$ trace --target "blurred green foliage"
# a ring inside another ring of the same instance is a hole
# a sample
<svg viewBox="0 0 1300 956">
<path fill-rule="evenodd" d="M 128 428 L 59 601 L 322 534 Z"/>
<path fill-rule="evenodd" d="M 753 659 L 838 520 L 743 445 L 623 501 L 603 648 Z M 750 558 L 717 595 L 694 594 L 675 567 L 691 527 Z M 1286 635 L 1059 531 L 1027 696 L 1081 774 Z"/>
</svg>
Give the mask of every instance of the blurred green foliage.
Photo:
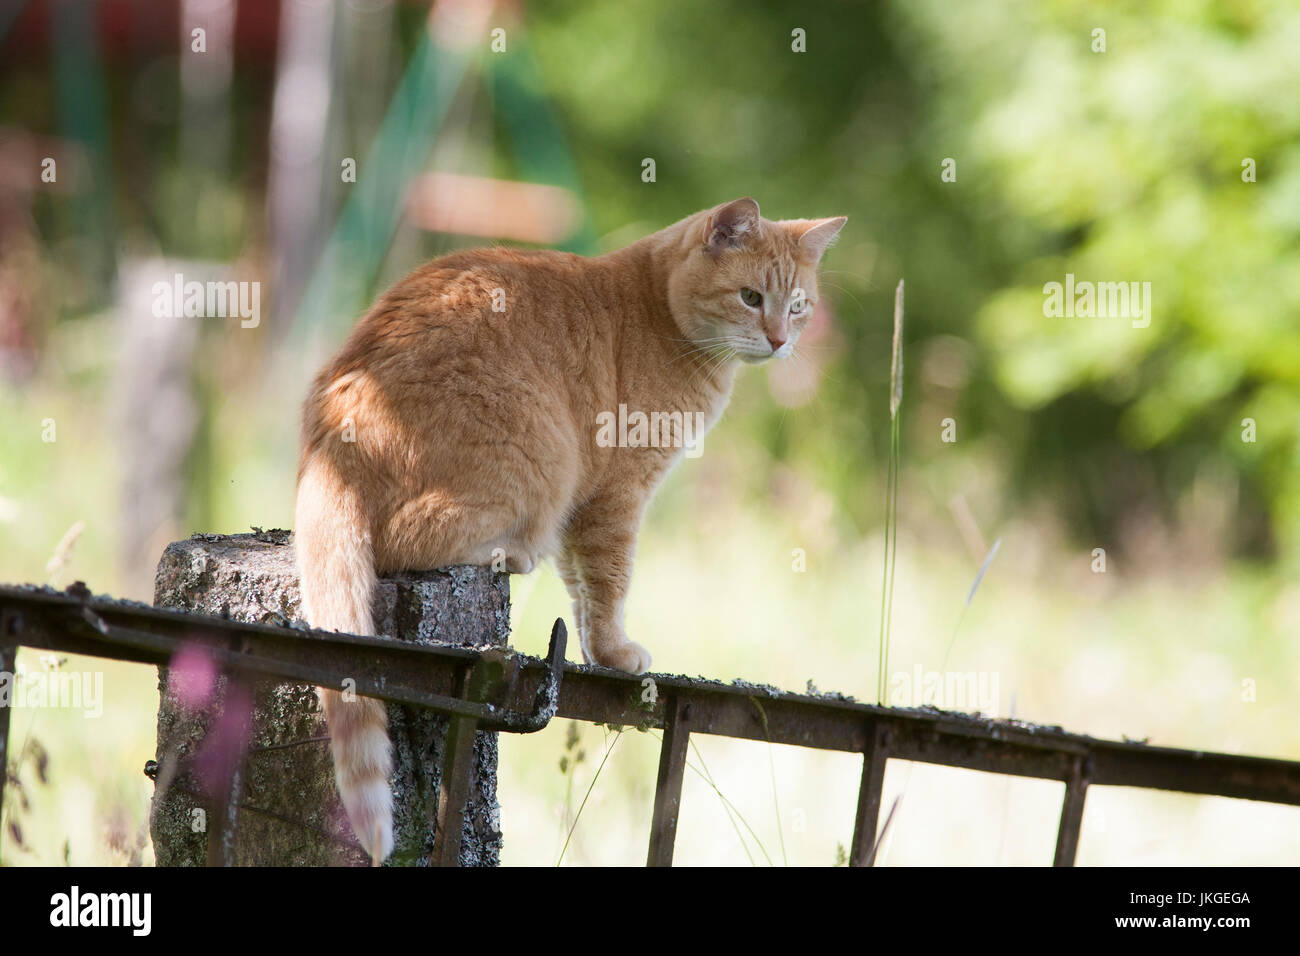
<svg viewBox="0 0 1300 956">
<path fill-rule="evenodd" d="M 607 230 L 635 220 L 650 228 L 724 199 L 751 193 L 773 217 L 849 214 L 851 223 L 826 267 L 846 349 L 814 413 L 783 429 L 784 411 L 774 408 L 764 424 L 773 460 L 813 461 L 860 521 L 879 521 L 879 495 L 862 493 L 864 475 L 878 475 L 885 452 L 890 294 L 898 276 L 908 279 L 909 390 L 920 390 L 922 413 L 956 417 L 963 442 L 985 443 L 1009 466 L 1003 508 L 1041 494 L 1079 535 L 1115 536 L 1141 510 L 1176 521 L 1182 496 L 1208 474 L 1219 494 L 1235 495 L 1232 551 L 1268 555 L 1277 532 L 1292 551 L 1300 547 L 1300 174 L 1300 9 L 1287 2 L 1098 5 L 1073 2 L 806 3 L 647 1 L 609 5 L 558 3 L 530 8 L 528 39 L 571 136 L 596 221 Z M 1147 329 L 1117 319 L 1045 318 L 1043 285 L 1070 272 L 1081 280 L 1151 282 L 1154 318 Z M 913 425 L 904 453 L 921 464 L 947 454 L 934 415 Z M 658 182 L 639 182 L 641 157 L 656 158 Z M 806 30 L 807 53 L 790 51 L 794 28 Z M 943 159 L 956 159 L 956 182 L 940 181 Z M 1257 442 L 1242 441 L 1243 418 L 1255 419 Z M 1242 182 L 1245 158 L 1256 163 L 1258 182 Z M 1097 28 L 1105 30 L 1105 52 L 1093 51 Z"/>
<path fill-rule="evenodd" d="M 508 56 L 479 52 L 449 121 L 454 139 L 468 129 L 483 170 L 579 189 L 590 223 L 569 244 L 591 252 L 625 243 L 695 210 L 749 193 L 771 218 L 848 214 L 851 222 L 825 264 L 825 298 L 834 307 L 836 356 L 812 405 L 793 411 L 765 398 L 755 375 L 742 386 L 743 427 L 755 444 L 749 480 L 758 489 L 792 465 L 831 491 L 855 532 L 879 524 L 888 438 L 886 406 L 892 287 L 906 278 L 908 327 L 903 453 L 910 481 L 939 503 L 967 482 L 954 462 L 996 463 L 996 487 L 979 501 L 986 525 L 1046 509 L 1077 539 L 1123 546 L 1129 529 L 1196 524 L 1189 494 L 1224 501 L 1223 554 L 1300 557 L 1300 103 L 1300 8 L 1286 0 L 1120 4 L 1021 0 L 780 3 L 775 0 L 624 0 L 616 5 L 554 0 L 526 6 L 511 30 Z M 113 280 L 103 272 L 108 231 L 125 246 L 179 257 L 256 259 L 266 255 L 266 162 L 274 64 L 240 59 L 231 88 L 228 151 L 206 156 L 183 147 L 177 55 L 126 63 L 97 57 L 84 22 L 65 9 L 52 27 L 63 55 L 4 68 L 0 122 L 86 144 L 87 196 L 40 195 L 32 207 L 65 318 L 109 305 Z M 339 51 L 334 108 L 342 117 L 331 151 L 366 157 L 382 121 L 372 104 L 389 102 L 424 46 L 425 12 L 405 3 L 394 10 L 391 62 L 359 62 L 349 39 Z M 324 258 L 326 279 L 356 291 L 355 301 L 317 283 L 298 321 L 325 323 L 329 307 L 349 321 L 367 297 L 417 262 L 468 240 L 429 234 L 391 238 L 385 229 L 361 255 L 342 241 Z M 1082 280 L 1152 283 L 1152 324 L 1138 330 L 1122 320 L 1045 317 L 1042 286 L 1070 273 Z M 373 179 L 322 189 L 323 222 L 336 223 L 349 195 L 401 197 L 400 182 Z M 448 87 L 412 102 L 439 105 L 397 117 L 413 143 L 426 142 L 459 75 L 447 74 Z M 957 445 L 940 442 L 941 421 L 954 418 Z M 656 182 L 641 181 L 643 159 L 656 160 Z M 1245 159 L 1254 160 L 1257 182 L 1242 182 Z M 1241 440 L 1246 418 L 1255 420 L 1255 442 Z M 941 179 L 944 160 L 955 161 L 955 182 Z"/>
</svg>

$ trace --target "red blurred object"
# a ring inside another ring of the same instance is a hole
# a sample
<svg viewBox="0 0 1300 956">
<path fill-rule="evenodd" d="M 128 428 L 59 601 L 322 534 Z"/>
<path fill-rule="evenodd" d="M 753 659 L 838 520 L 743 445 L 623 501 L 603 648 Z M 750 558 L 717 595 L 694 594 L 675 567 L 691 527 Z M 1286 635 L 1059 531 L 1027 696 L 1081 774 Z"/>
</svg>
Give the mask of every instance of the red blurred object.
<svg viewBox="0 0 1300 956">
<path fill-rule="evenodd" d="M 100 0 L 84 5 L 92 9 L 96 19 L 100 50 L 106 62 L 135 59 L 143 53 L 180 49 L 180 15 L 184 5 L 178 0 Z M 0 39 L 0 61 L 45 61 L 51 57 L 56 5 L 70 0 L 28 0 L 6 36 Z M 277 51 L 280 0 L 228 0 L 237 4 L 234 39 L 234 56 L 260 60 L 274 60 Z"/>
</svg>

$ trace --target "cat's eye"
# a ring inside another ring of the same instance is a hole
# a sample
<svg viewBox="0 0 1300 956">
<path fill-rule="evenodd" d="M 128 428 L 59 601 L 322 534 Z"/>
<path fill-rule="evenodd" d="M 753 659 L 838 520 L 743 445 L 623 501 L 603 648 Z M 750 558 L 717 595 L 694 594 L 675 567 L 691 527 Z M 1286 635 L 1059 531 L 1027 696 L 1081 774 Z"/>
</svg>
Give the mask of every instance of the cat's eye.
<svg viewBox="0 0 1300 956">
<path fill-rule="evenodd" d="M 757 308 L 762 302 L 762 294 L 750 288 L 746 287 L 740 290 L 740 297 L 743 303 L 752 308 Z"/>
</svg>

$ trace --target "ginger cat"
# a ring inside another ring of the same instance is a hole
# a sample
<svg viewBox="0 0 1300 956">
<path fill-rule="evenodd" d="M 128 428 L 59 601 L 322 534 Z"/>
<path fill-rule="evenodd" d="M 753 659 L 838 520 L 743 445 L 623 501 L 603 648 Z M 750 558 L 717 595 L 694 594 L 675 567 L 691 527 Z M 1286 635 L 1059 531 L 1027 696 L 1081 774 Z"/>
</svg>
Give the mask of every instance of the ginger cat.
<svg viewBox="0 0 1300 956">
<path fill-rule="evenodd" d="M 750 363 L 790 356 L 817 300 L 816 265 L 847 219 L 767 221 L 753 199 L 743 198 L 693 215 L 611 254 L 590 258 L 556 252 L 493 248 L 453 253 L 423 266 L 385 292 L 314 382 L 305 404 L 295 520 L 303 615 L 313 627 L 373 635 L 372 594 L 378 573 L 456 565 L 489 565 L 503 554 L 507 571 L 528 574 L 547 555 L 554 558 L 572 599 L 583 655 L 588 662 L 639 674 L 650 667 L 650 654 L 624 633 L 623 612 L 640 518 L 656 485 L 683 451 L 680 439 L 620 448 L 599 426 L 626 405 L 627 412 L 664 413 L 712 426 L 727 403 L 738 360 Z M 337 783 L 354 832 L 376 862 L 393 851 L 386 705 L 368 698 L 346 703 L 338 691 L 321 688 L 320 697 L 330 728 Z"/>
</svg>

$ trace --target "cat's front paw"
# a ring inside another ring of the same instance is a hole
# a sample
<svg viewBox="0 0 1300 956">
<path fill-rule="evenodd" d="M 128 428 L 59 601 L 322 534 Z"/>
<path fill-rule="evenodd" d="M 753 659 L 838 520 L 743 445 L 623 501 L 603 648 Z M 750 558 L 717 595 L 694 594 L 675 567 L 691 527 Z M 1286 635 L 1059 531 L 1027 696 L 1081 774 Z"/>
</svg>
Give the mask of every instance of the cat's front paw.
<svg viewBox="0 0 1300 956">
<path fill-rule="evenodd" d="M 591 657 L 593 663 L 633 674 L 639 674 L 648 671 L 652 661 L 650 654 L 643 646 L 631 641 L 625 641 L 618 644 L 609 644 L 599 647 L 593 647 Z"/>
</svg>

